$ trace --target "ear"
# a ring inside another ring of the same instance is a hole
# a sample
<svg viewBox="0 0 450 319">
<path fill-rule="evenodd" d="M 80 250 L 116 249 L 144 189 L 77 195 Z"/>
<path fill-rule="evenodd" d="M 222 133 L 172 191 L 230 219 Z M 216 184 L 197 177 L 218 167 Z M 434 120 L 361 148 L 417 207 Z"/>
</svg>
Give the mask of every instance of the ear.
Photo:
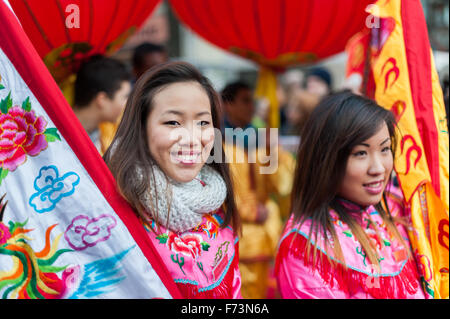
<svg viewBox="0 0 450 319">
<path fill-rule="evenodd" d="M 96 107 L 100 110 L 103 110 L 108 107 L 109 104 L 111 99 L 108 96 L 105 92 L 99 92 L 95 97 L 94 99 Z"/>
</svg>

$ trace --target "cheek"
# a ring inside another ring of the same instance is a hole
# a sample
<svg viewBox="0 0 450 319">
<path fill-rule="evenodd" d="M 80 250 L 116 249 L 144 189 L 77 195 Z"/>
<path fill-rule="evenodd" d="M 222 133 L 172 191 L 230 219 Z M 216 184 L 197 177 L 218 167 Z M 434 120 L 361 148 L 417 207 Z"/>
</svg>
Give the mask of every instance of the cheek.
<svg viewBox="0 0 450 319">
<path fill-rule="evenodd" d="M 206 151 L 210 151 L 212 148 L 214 144 L 215 135 L 214 128 L 207 128 L 209 129 L 205 129 L 202 133 L 201 138 L 202 147 L 205 148 Z"/>
<path fill-rule="evenodd" d="M 359 160 L 355 160 L 349 159 L 347 165 L 345 175 L 343 180 L 343 184 L 347 187 L 351 187 L 355 185 L 356 184 L 361 184 L 364 180 L 364 176 L 365 178 L 367 170 L 367 166 L 363 161 Z"/>
<path fill-rule="evenodd" d="M 157 126 L 152 129 L 147 131 L 147 136 L 149 149 L 150 153 L 155 159 L 159 159 L 164 157 L 165 155 L 169 156 L 170 150 L 174 143 L 169 137 L 170 135 L 168 131 L 163 127 L 157 127 Z"/>
<path fill-rule="evenodd" d="M 393 160 L 393 156 L 391 155 L 387 156 L 383 164 L 386 170 L 386 174 L 389 175 L 390 175 L 393 169 L 394 165 Z"/>
</svg>

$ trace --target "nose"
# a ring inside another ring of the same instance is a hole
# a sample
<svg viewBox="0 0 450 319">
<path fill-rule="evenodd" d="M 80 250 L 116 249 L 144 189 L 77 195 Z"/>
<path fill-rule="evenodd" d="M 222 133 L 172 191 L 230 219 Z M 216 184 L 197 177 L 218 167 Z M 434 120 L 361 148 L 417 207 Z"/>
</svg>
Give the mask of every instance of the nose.
<svg viewBox="0 0 450 319">
<path fill-rule="evenodd" d="M 368 170 L 368 174 L 373 176 L 382 175 L 386 172 L 386 168 L 384 165 L 383 161 L 379 156 L 375 155 L 371 157 L 371 158 Z"/>
<path fill-rule="evenodd" d="M 186 126 L 178 128 L 172 132 L 174 135 L 173 137 L 176 142 L 178 146 L 184 149 L 189 148 L 189 149 L 198 148 L 201 144 L 201 129 L 197 128 L 196 125 L 186 125 Z"/>
</svg>

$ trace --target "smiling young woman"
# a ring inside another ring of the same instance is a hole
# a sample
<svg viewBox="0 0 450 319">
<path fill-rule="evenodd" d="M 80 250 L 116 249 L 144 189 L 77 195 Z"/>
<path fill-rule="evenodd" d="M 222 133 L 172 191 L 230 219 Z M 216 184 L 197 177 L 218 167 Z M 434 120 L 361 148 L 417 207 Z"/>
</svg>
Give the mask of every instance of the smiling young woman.
<svg viewBox="0 0 450 319">
<path fill-rule="evenodd" d="M 134 209 L 141 219 L 151 240 L 165 262 L 181 292 L 187 298 L 239 298 L 241 281 L 238 265 L 238 236 L 239 224 L 228 165 L 222 162 L 209 161 L 215 142 L 215 130 L 220 131 L 219 123 L 220 99 L 208 80 L 191 65 L 183 62 L 173 62 L 159 65 L 149 70 L 138 79 L 129 99 L 115 137 L 104 157 L 107 164 L 116 180 L 119 191 Z"/>
<path fill-rule="evenodd" d="M 310 116 L 302 133 L 302 139 L 298 152 L 291 207 L 292 213 L 282 236 L 276 260 L 276 274 L 282 296 L 287 298 L 424 298 L 416 265 L 413 259 L 403 219 L 407 215 L 401 193 L 391 182 L 396 141 L 395 122 L 393 115 L 370 100 L 345 91 L 327 97 L 317 107 Z"/>
</svg>

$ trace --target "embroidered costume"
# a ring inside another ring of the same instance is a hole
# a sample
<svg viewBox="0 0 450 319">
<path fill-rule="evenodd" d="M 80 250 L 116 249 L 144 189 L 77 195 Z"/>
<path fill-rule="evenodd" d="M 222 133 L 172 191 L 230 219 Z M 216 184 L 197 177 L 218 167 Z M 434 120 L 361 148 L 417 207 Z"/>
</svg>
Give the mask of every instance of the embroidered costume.
<svg viewBox="0 0 450 319">
<path fill-rule="evenodd" d="M 302 225 L 293 222 L 293 216 L 289 219 L 280 242 L 276 260 L 276 275 L 282 297 L 287 298 L 357 299 L 386 298 L 392 299 L 419 298 L 425 298 L 420 283 L 417 267 L 413 258 L 408 256 L 406 249 L 388 230 L 383 220 L 372 205 L 363 211 L 358 205 L 342 200 L 342 204 L 353 217 L 357 220 L 376 248 L 379 259 L 379 266 L 371 265 L 369 260 L 361 245 L 352 233 L 348 225 L 341 221 L 335 211 L 330 211 L 333 223 L 345 260 L 345 265 L 334 257 L 332 242 L 325 246 L 323 234 L 319 234 L 316 243 L 314 234 L 312 237 L 313 247 L 307 259 L 306 251 L 311 223 L 310 219 L 305 221 Z M 389 193 L 388 202 L 392 216 L 404 216 L 404 210 L 400 194 Z M 397 228 L 408 246 L 409 242 L 405 228 L 397 223 Z M 317 255 L 316 266 L 313 270 L 312 263 L 315 248 Z M 334 266 L 327 257 L 336 262 Z"/>
<path fill-rule="evenodd" d="M 231 227 L 219 228 L 223 221 L 223 214 L 220 210 L 212 214 L 204 214 L 201 223 L 196 227 L 188 231 L 177 233 L 171 231 L 162 226 L 158 227 L 154 222 L 150 225 L 145 225 L 149 236 L 169 270 L 174 281 L 185 298 L 222 298 L 231 299 L 242 298 L 240 293 L 241 279 L 238 264 L 239 255 L 238 250 L 238 238 L 234 234 Z"/>
<path fill-rule="evenodd" d="M 205 164 L 198 175 L 191 181 L 184 183 L 177 182 L 166 176 L 157 166 L 153 167 L 154 178 L 150 178 L 152 187 L 144 196 L 143 202 L 147 210 L 151 215 L 151 221 L 143 223 L 150 238 L 169 270 L 174 281 L 185 298 L 225 298 L 230 299 L 241 298 L 241 278 L 238 265 L 239 256 L 238 249 L 238 239 L 231 227 L 221 228 L 224 218 L 224 214 L 221 208 L 225 200 L 227 192 L 225 182 L 218 172 Z M 157 206 L 157 213 L 151 208 Z M 172 195 L 166 198 L 167 193 Z M 153 191 L 158 188 L 158 192 Z"/>
</svg>

